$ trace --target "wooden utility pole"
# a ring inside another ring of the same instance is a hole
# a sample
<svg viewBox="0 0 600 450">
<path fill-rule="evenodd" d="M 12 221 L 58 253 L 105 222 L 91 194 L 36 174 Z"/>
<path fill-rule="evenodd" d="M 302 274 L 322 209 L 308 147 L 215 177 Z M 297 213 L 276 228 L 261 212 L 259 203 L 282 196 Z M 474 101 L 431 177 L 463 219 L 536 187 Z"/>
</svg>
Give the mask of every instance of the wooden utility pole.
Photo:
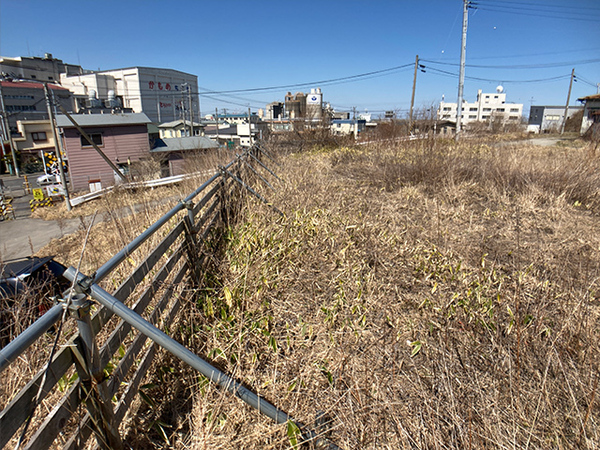
<svg viewBox="0 0 600 450">
<path fill-rule="evenodd" d="M 409 113 L 409 135 L 412 131 L 413 123 L 413 110 L 415 94 L 417 77 L 417 73 L 419 64 L 419 59 L 418 55 L 416 55 L 414 72 L 413 83 L 411 101 Z"/>
<path fill-rule="evenodd" d="M 62 152 L 61 143 L 57 131 L 56 123 L 51 93 L 47 83 L 44 83 L 44 90 L 46 98 L 47 108 L 55 144 L 55 150 L 59 167 L 59 174 L 62 186 L 63 186 L 65 203 L 68 211 L 72 210 L 67 182 L 64 171 L 64 164 L 62 156 Z"/>
<path fill-rule="evenodd" d="M 2 115 L 2 119 L 5 131 L 6 140 L 8 140 L 11 151 L 11 153 L 15 175 L 19 178 L 20 174 L 17 162 L 16 154 L 8 120 L 4 102 L 1 83 L 0 79 L 0 112 Z"/>
<path fill-rule="evenodd" d="M 461 46 L 459 79 L 458 92 L 457 114 L 456 119 L 456 139 L 458 142 L 461 129 L 463 96 L 465 72 L 466 52 L 466 44 L 468 21 L 468 14 L 469 0 L 463 0 L 463 22 Z"/>
<path fill-rule="evenodd" d="M 574 78 L 575 78 L 575 69 L 573 68 L 572 70 L 568 92 L 566 103 L 563 120 L 561 128 L 561 136 L 564 132 L 568 114 L 569 105 L 571 92 Z"/>
</svg>

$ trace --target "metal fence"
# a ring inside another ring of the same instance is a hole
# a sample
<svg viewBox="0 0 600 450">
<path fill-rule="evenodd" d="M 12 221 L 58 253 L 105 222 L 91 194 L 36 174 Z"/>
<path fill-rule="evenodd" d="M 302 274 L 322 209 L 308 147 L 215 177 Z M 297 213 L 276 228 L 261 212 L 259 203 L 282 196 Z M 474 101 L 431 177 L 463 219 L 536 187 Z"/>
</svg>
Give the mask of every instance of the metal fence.
<svg viewBox="0 0 600 450">
<path fill-rule="evenodd" d="M 295 421 L 288 415 L 162 332 L 175 320 L 185 295 L 183 288 L 197 285 L 206 259 L 209 239 L 219 239 L 219 234 L 214 232 L 226 219 L 236 201 L 244 191 L 267 203 L 250 185 L 248 178 L 270 184 L 264 176 L 277 177 L 263 161 L 272 158 L 267 151 L 255 145 L 218 170 L 215 174 L 115 255 L 91 276 L 86 276 L 73 267 L 66 269 L 64 276 L 76 286 L 30 327 L 0 351 L 0 373 L 4 370 L 34 342 L 68 315 L 75 318 L 79 332 L 51 356 L 50 361 L 4 408 L 0 415 L 0 448 L 17 439 L 21 448 L 34 449 L 49 448 L 61 433 L 68 433 L 65 449 L 77 449 L 94 434 L 97 444 L 104 449 L 123 448 L 118 428 L 134 399 L 159 347 L 165 349 L 207 377 L 278 423 L 296 423 L 304 439 L 319 440 L 315 433 Z M 110 294 L 98 284 L 114 274 L 116 269 L 149 239 L 161 236 L 160 242 L 152 246 L 139 265 Z M 57 400 L 34 431 L 26 432 L 37 406 L 52 392 Z M 56 395 L 56 383 L 73 373 L 71 384 L 61 396 Z M 82 404 L 88 409 L 84 418 L 74 419 L 73 414 Z M 110 363 L 112 370 L 110 378 L 106 379 L 105 370 Z M 100 332 L 104 338 L 100 344 L 97 336 Z"/>
</svg>

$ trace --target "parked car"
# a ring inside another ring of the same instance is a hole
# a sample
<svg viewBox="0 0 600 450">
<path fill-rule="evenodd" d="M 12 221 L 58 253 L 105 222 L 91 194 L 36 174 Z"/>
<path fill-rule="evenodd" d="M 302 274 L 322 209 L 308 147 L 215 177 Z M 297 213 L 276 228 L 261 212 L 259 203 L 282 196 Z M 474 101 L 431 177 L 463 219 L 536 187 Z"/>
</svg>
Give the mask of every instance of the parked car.
<svg viewBox="0 0 600 450">
<path fill-rule="evenodd" d="M 25 328 L 46 312 L 53 305 L 50 297 L 59 295 L 70 287 L 70 283 L 62 276 L 66 268 L 51 257 L 40 258 L 36 257 L 27 257 L 0 263 L 0 349 Z"/>
<path fill-rule="evenodd" d="M 46 175 L 39 176 L 36 180 L 37 185 L 40 186 L 44 186 L 57 183 L 61 181 L 60 180 L 58 176 L 54 174 L 44 174 Z"/>
</svg>

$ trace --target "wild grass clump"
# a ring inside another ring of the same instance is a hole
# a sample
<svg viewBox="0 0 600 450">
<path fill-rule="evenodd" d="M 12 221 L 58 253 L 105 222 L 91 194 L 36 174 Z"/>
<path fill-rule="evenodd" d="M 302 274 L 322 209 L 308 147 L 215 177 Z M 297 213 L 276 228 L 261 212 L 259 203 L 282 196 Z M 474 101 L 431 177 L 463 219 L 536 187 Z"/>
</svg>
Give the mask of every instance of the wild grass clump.
<svg viewBox="0 0 600 450">
<path fill-rule="evenodd" d="M 282 218 L 249 197 L 236 222 L 230 224 L 221 261 L 209 275 L 198 299 L 189 345 L 303 423 L 316 428 L 341 448 L 596 448 L 600 442 L 597 395 L 600 310 L 600 239 L 597 234 L 598 188 L 595 179 L 598 162 L 583 149 L 438 143 L 426 145 L 406 143 L 393 148 L 346 148 L 286 156 L 279 174 L 287 181 L 274 193 L 266 189 L 261 193 L 286 213 Z M 189 423 L 194 435 L 185 448 L 289 448 L 293 442 L 283 426 L 276 426 L 201 379 Z"/>
</svg>

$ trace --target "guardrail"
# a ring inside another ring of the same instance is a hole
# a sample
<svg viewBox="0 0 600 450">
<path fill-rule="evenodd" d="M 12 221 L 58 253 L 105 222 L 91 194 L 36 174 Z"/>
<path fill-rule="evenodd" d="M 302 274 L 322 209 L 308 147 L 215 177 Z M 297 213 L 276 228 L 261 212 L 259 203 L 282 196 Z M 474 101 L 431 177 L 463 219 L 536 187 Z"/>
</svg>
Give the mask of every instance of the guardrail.
<svg viewBox="0 0 600 450">
<path fill-rule="evenodd" d="M 218 233 L 212 232 L 227 220 L 228 204 L 245 191 L 266 202 L 246 181 L 250 173 L 269 183 L 249 161 L 277 177 L 260 159 L 269 154 L 257 145 L 235 158 L 110 259 L 91 276 L 85 276 L 72 267 L 65 270 L 64 277 L 70 280 L 75 288 L 25 331 L 0 351 L 0 373 L 4 370 L 37 339 L 57 323 L 64 321 L 68 314 L 76 320 L 79 331 L 53 355 L 48 363 L 0 412 L 0 448 L 18 437 L 17 447 L 32 449 L 49 448 L 82 403 L 87 407 L 87 414 L 72 429 L 63 448 L 77 449 L 94 434 L 99 447 L 105 449 L 123 449 L 118 427 L 139 390 L 141 381 L 150 367 L 158 347 L 162 347 L 207 377 L 278 423 L 294 422 L 305 439 L 320 441 L 319 437 L 311 430 L 294 421 L 290 416 L 192 352 L 160 330 L 168 328 L 181 308 L 184 297 L 183 287 L 197 284 L 207 256 L 206 245 L 210 239 L 219 239 Z M 164 235 L 126 279 L 110 294 L 98 284 L 113 273 L 116 268 L 145 242 L 165 228 Z M 52 391 L 56 400 L 49 414 L 42 418 L 38 413 L 36 431 L 28 433 L 28 427 L 41 400 L 47 397 Z M 55 387 L 60 380 L 74 372 L 78 375 L 64 395 L 57 396 Z M 108 336 L 100 347 L 95 336 L 101 331 Z M 110 361 L 114 367 L 108 380 L 104 375 Z M 93 299 L 101 306 L 93 313 Z M 116 315 L 121 321 L 109 320 Z M 115 407 L 112 402 L 113 397 L 117 399 Z"/>
</svg>

